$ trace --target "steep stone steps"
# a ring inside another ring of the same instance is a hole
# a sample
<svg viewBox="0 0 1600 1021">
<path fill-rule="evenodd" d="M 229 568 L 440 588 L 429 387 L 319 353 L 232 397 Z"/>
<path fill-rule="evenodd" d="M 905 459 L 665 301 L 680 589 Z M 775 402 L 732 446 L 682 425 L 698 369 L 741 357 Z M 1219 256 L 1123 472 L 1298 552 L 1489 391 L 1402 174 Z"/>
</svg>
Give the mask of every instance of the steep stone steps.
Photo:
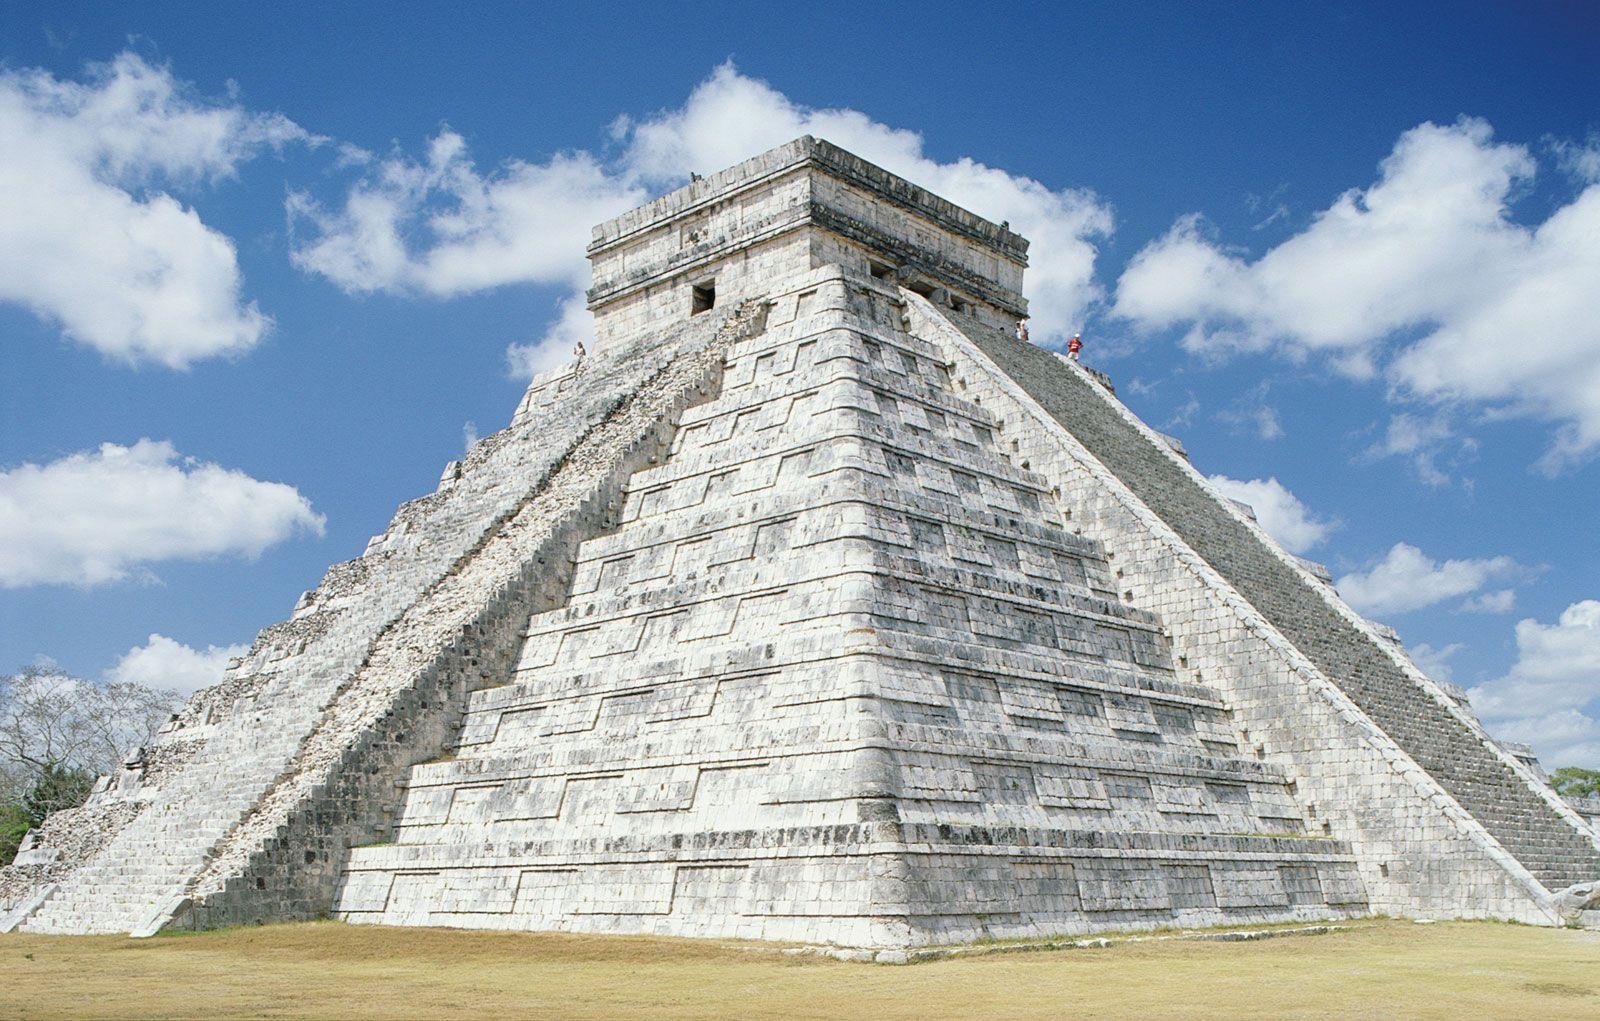
<svg viewBox="0 0 1600 1021">
<path fill-rule="evenodd" d="M 1388 652 L 1332 606 L 1314 582 L 1301 576 L 1226 509 L 1220 499 L 1119 413 L 1107 391 L 1082 368 L 1067 365 L 1055 355 L 959 315 L 947 318 L 1220 574 L 1442 786 L 1551 891 L 1600 876 L 1600 853 L 1591 837 L 1570 823 L 1470 728 L 1404 673 Z"/>
</svg>

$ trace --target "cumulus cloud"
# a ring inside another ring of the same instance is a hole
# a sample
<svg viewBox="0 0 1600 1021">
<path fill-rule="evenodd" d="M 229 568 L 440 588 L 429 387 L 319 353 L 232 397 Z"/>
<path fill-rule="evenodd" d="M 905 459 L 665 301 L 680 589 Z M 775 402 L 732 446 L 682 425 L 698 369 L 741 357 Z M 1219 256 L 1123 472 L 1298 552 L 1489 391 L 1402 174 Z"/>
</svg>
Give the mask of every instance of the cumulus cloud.
<svg viewBox="0 0 1600 1021">
<path fill-rule="evenodd" d="M 299 532 L 323 533 L 324 518 L 290 485 L 257 480 L 242 472 L 181 457 L 170 443 L 143 439 L 129 447 L 110 443 L 42 465 L 26 464 L 0 473 L 0 587 L 51 584 L 96 585 L 147 574 L 147 565 L 170 560 L 193 560 L 225 555 L 251 557 Z"/>
<path fill-rule="evenodd" d="M 1337 580 L 1336 588 L 1347 603 L 1364 614 L 1373 615 L 1405 613 L 1478 592 L 1490 581 L 1523 575 L 1528 571 L 1508 556 L 1485 558 L 1436 561 L 1414 546 L 1401 542 L 1395 544 L 1383 558 L 1367 570 L 1347 574 Z M 1496 605 L 1509 602 L 1510 596 L 1494 593 L 1475 606 L 1469 604 L 1463 608 L 1493 611 Z"/>
<path fill-rule="evenodd" d="M 965 158 L 943 163 L 925 154 L 922 135 L 882 124 L 856 110 L 808 108 L 726 63 L 692 91 L 683 106 L 639 120 L 621 116 L 611 127 L 614 155 L 606 159 L 588 152 L 561 154 L 542 164 L 514 160 L 487 172 L 477 169 L 461 136 L 445 129 L 418 160 L 398 153 L 366 163 L 364 177 L 332 209 L 304 192 L 290 196 L 288 212 L 299 236 L 292 258 L 302 270 L 320 274 L 350 293 L 388 292 L 446 297 L 510 283 L 558 284 L 573 289 L 545 337 L 507 351 L 512 373 L 528 375 L 564 360 L 574 341 L 591 335 L 581 293 L 589 274 L 583 255 L 591 226 L 685 180 L 691 172 L 710 173 L 805 133 L 826 138 L 995 221 L 1008 221 L 1032 242 L 1027 288 L 1040 340 L 1070 336 L 1100 294 L 1093 275 L 1095 239 L 1112 231 L 1111 210 L 1089 191 L 1048 187 Z"/>
<path fill-rule="evenodd" d="M 1242 481 L 1221 475 L 1213 475 L 1207 480 L 1224 496 L 1251 506 L 1261 527 L 1291 553 L 1302 554 L 1323 542 L 1337 526 L 1332 522 L 1317 518 L 1305 504 L 1275 478 Z"/>
<path fill-rule="evenodd" d="M 151 689 L 177 692 L 186 695 L 218 683 L 229 660 L 246 654 L 248 645 L 239 644 L 222 647 L 211 645 L 202 651 L 160 634 L 152 633 L 145 644 L 130 649 L 104 675 L 108 683 L 135 683 Z"/>
<path fill-rule="evenodd" d="M 532 343 L 509 345 L 506 354 L 507 375 L 515 379 L 528 379 L 538 374 L 555 368 L 571 360 L 577 343 L 581 342 L 587 347 L 592 346 L 594 338 L 593 318 L 587 310 L 584 299 L 580 293 L 563 298 L 559 303 L 557 317 L 541 338 Z"/>
<path fill-rule="evenodd" d="M 1555 440 L 1540 465 L 1552 472 L 1600 448 L 1600 287 L 1600 183 L 1592 183 L 1535 227 L 1515 223 L 1510 204 L 1529 187 L 1538 165 L 1525 146 L 1495 142 L 1488 122 L 1466 118 L 1452 125 L 1424 124 L 1402 135 L 1371 186 L 1346 192 L 1299 233 L 1252 261 L 1212 239 L 1199 216 L 1186 217 L 1132 259 L 1117 286 L 1115 311 L 1146 330 L 1189 325 L 1185 346 L 1217 357 L 1244 350 L 1276 350 L 1297 358 L 1319 356 L 1356 378 L 1383 374 L 1395 399 L 1464 406 L 1547 420 L 1556 425 Z M 1587 159 L 1574 150 L 1561 158 L 1580 171 Z"/>
<path fill-rule="evenodd" d="M 1496 736 L 1533 745 L 1545 766 L 1551 769 L 1564 765 L 1593 766 L 1600 761 L 1600 665 L 1600 600 L 1583 600 L 1569 605 L 1554 624 L 1543 624 L 1534 619 L 1521 620 L 1516 626 L 1518 658 L 1506 675 L 1470 689 L 1469 695 L 1479 716 Z"/>
<path fill-rule="evenodd" d="M 225 179 L 261 151 L 312 138 L 287 119 L 197 97 L 166 70 L 126 52 L 108 64 L 90 66 L 84 81 L 60 80 L 41 70 L 0 72 L 0 300 L 16 303 L 60 327 L 63 335 L 125 363 L 152 362 L 179 369 L 196 360 L 246 350 L 258 342 L 271 322 L 253 303 L 244 303 L 233 242 L 159 187 L 195 187 Z"/>
<path fill-rule="evenodd" d="M 1600 183 L 1600 133 L 1590 133 L 1586 143 L 1580 144 L 1565 140 L 1556 140 L 1551 147 L 1559 167 L 1573 178 L 1585 183 Z"/>
<path fill-rule="evenodd" d="M 430 141 L 425 158 L 416 161 L 398 153 L 372 163 L 367 176 L 351 188 L 339 209 L 328 209 L 304 192 L 293 193 L 287 202 L 292 221 L 312 235 L 298 242 L 292 257 L 298 268 L 322 275 L 350 293 L 391 292 L 449 297 L 515 283 L 584 284 L 587 273 L 583 255 L 592 225 L 641 202 L 647 195 L 637 184 L 608 172 L 590 153 L 559 154 L 542 164 L 512 160 L 485 173 L 475 167 L 462 136 L 446 128 Z"/>
</svg>

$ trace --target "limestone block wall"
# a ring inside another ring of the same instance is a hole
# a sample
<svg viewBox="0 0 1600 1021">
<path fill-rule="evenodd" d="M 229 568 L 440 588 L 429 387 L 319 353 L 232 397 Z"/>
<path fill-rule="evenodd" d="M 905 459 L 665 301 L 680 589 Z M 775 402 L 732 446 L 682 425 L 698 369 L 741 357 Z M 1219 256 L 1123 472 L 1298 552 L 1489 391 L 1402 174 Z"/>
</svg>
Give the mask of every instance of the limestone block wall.
<svg viewBox="0 0 1600 1021">
<path fill-rule="evenodd" d="M 716 245 L 719 254 L 713 258 L 698 251 L 695 271 L 687 274 L 652 274 L 638 288 L 610 301 L 595 313 L 597 349 L 649 337 L 664 322 L 676 322 L 691 315 L 693 287 L 704 282 L 715 282 L 717 304 L 724 306 L 765 294 L 764 281 L 773 277 L 781 278 L 808 270 L 812 265 L 810 237 L 794 228 L 799 221 L 796 215 L 785 232 L 776 230 L 759 246 Z M 680 234 L 668 233 L 647 243 L 653 248 L 674 249 L 683 242 Z M 699 250 L 699 243 L 689 242 L 691 249 Z"/>
<path fill-rule="evenodd" d="M 619 530 L 583 544 L 568 604 L 534 616 L 509 683 L 474 694 L 453 756 L 412 769 L 396 843 L 356 849 L 340 901 L 341 916 L 358 921 L 804 939 L 826 925 L 837 938 L 866 946 L 906 940 L 883 915 L 881 890 L 892 833 L 859 813 L 858 802 L 874 781 L 860 756 L 872 722 L 850 707 L 848 683 L 868 608 L 860 516 L 824 485 L 809 493 L 807 480 L 837 477 L 862 461 L 858 443 L 819 449 L 817 426 L 853 407 L 838 387 L 842 350 L 792 334 L 797 294 L 778 295 L 769 331 L 732 351 L 720 398 L 685 415 L 667 464 L 635 473 L 619 515 Z M 807 318 L 836 283 L 808 273 L 797 286 L 810 294 Z"/>
<path fill-rule="evenodd" d="M 194 884 L 188 922 L 208 926 L 251 920 L 311 917 L 331 911 L 347 847 L 387 831 L 399 807 L 395 781 L 405 768 L 448 747 L 469 692 L 504 675 L 520 649 L 528 613 L 562 600 L 570 580 L 570 564 L 579 543 L 611 522 L 623 483 L 635 471 L 664 454 L 681 411 L 713 393 L 727 347 L 737 337 L 759 331 L 766 312 L 757 305 L 702 322 L 690 342 L 668 348 L 663 368 L 568 452 L 541 490 L 477 549 L 471 559 L 414 606 L 383 639 L 300 752 L 293 781 L 272 790 L 234 832 Z"/>
<path fill-rule="evenodd" d="M 1553 921 L 1545 887 L 1600 869 L 1600 847 L 1387 638 L 1233 508 L 1081 368 L 1011 339 L 1028 244 L 1020 237 L 826 143 L 805 137 L 598 226 L 591 249 L 598 342 L 589 360 L 534 380 L 508 427 L 445 468 L 436 492 L 405 505 L 360 558 L 339 565 L 80 811 L 53 818 L 0 880 L 0 927 L 46 932 L 148 932 L 325 914 L 366 922 L 760 937 L 902 951 L 921 944 L 1107 929 L 1344 917 L 1371 910 Z M 715 306 L 695 313 L 694 288 L 715 280 Z"/>
<path fill-rule="evenodd" d="M 815 177 L 811 197 L 813 203 L 823 208 L 849 231 L 870 229 L 873 249 L 880 259 L 892 258 L 896 253 L 935 268 L 954 282 L 965 281 L 975 290 L 990 291 L 1006 304 L 1016 305 L 1021 292 L 1026 247 L 1003 241 L 994 226 L 965 213 L 957 220 L 947 210 L 932 208 L 912 195 L 902 204 L 884 202 L 881 195 L 853 179 L 868 168 L 868 164 L 847 175 L 820 174 Z"/>
<path fill-rule="evenodd" d="M 913 329 L 937 338 L 953 363 L 960 389 L 999 417 L 1014 456 L 1056 482 L 1069 525 L 1105 542 L 1126 600 L 1159 613 L 1171 631 L 1181 672 L 1224 693 L 1256 754 L 1289 767 L 1296 795 L 1318 826 L 1353 843 L 1373 909 L 1408 915 L 1501 917 L 1541 923 L 1552 922 L 1540 881 L 1264 616 L 1065 428 L 1051 412 L 1054 381 L 1066 374 L 1083 383 L 1069 399 L 1115 411 L 1083 370 L 906 294 Z M 1178 457 L 1150 432 L 1143 439 L 1165 457 Z M 1271 543 L 1256 529 L 1250 542 Z"/>
</svg>

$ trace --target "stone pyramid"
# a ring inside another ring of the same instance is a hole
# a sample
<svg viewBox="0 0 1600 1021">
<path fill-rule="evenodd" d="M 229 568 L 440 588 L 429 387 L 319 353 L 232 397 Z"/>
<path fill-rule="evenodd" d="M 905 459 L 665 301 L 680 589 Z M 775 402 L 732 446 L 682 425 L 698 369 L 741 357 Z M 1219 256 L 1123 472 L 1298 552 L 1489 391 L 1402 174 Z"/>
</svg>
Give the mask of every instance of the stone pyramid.
<svg viewBox="0 0 1600 1021">
<path fill-rule="evenodd" d="M 508 429 L 486 438 L 354 560 L 338 566 L 214 688 L 201 693 L 81 809 L 50 818 L 0 880 L 0 930 L 134 933 L 332 914 L 354 922 L 745 937 L 829 944 L 892 957 L 922 945 L 1110 929 L 1320 919 L 1372 912 L 1562 922 L 1557 890 L 1600 877 L 1600 837 L 1488 736 L 1465 704 L 1418 672 L 1388 630 L 1351 612 L 1317 566 L 1288 555 L 1188 464 L 1181 446 L 1140 423 L 1094 371 L 1014 339 L 1027 241 L 826 143 L 805 137 L 599 225 L 591 247 L 597 340 L 587 359 L 534 381 Z"/>
</svg>

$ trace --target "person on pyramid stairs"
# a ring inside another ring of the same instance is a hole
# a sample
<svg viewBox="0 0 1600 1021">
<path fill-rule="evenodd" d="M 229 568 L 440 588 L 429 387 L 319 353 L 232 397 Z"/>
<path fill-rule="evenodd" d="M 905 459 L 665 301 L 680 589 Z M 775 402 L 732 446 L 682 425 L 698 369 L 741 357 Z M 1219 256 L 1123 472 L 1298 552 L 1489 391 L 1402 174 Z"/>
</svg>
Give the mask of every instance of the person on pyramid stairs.
<svg viewBox="0 0 1600 1021">
<path fill-rule="evenodd" d="M 580 339 L 576 341 L 573 351 L 573 355 L 575 360 L 574 375 L 582 372 L 586 355 L 586 348 L 582 340 Z"/>
<path fill-rule="evenodd" d="M 1018 321 L 1016 332 L 1016 336 L 1019 341 L 1026 344 L 1030 342 L 1028 324 L 1026 318 Z"/>
<path fill-rule="evenodd" d="M 1075 333 L 1068 342 L 1067 346 L 1068 354 L 1068 358 L 1073 361 L 1078 361 L 1083 345 L 1079 334 Z"/>
</svg>

